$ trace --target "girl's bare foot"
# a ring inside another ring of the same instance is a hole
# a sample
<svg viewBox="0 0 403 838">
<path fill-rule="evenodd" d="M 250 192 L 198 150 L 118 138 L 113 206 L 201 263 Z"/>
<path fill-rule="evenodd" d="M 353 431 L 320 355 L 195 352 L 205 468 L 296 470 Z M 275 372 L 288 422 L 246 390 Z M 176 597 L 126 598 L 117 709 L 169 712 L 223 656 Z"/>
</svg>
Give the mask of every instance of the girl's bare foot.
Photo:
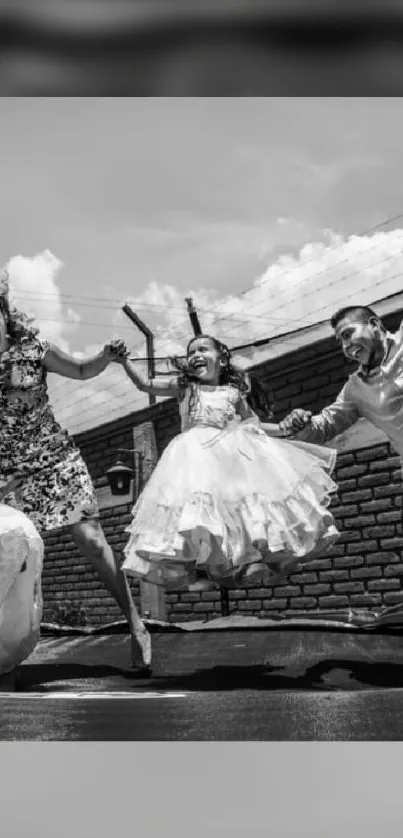
<svg viewBox="0 0 403 838">
<path fill-rule="evenodd" d="M 272 576 L 272 575 L 267 565 L 263 562 L 254 562 L 245 567 L 242 573 L 242 582 L 247 584 L 251 582 L 262 584 L 267 584 Z"/>
<path fill-rule="evenodd" d="M 194 582 L 189 584 L 188 588 L 189 592 L 210 591 L 214 590 L 214 583 L 208 579 L 199 579 Z"/>
</svg>

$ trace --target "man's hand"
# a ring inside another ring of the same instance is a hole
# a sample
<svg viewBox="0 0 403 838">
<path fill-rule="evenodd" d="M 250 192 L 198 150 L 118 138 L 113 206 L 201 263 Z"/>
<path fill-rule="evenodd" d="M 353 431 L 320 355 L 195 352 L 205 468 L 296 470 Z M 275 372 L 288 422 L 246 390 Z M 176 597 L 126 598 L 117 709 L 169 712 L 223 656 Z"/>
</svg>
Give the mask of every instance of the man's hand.
<svg viewBox="0 0 403 838">
<path fill-rule="evenodd" d="M 129 355 L 125 342 L 121 338 L 117 338 L 112 340 L 104 346 L 104 350 L 105 356 L 108 362 L 114 362 L 121 363 L 123 359 Z"/>
<path fill-rule="evenodd" d="M 310 422 L 313 412 L 302 409 L 293 409 L 279 424 L 279 426 L 281 431 L 285 437 L 289 437 L 293 436 L 304 429 Z"/>
</svg>

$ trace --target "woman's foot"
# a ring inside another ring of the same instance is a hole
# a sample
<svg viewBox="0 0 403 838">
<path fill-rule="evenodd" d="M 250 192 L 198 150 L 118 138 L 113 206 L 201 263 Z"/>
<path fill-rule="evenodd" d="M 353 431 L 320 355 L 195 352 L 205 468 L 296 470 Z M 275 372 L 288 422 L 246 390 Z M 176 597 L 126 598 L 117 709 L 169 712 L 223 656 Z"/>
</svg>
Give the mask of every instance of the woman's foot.
<svg viewBox="0 0 403 838">
<path fill-rule="evenodd" d="M 131 636 L 131 665 L 133 669 L 142 670 L 151 670 L 152 652 L 151 637 L 145 626 L 142 632 Z"/>
</svg>

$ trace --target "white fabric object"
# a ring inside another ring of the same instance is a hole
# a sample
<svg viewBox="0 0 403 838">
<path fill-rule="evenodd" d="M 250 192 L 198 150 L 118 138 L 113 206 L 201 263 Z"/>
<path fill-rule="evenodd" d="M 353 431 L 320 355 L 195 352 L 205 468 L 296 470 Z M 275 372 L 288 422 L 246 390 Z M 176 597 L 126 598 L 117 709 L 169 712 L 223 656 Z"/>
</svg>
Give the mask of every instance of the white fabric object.
<svg viewBox="0 0 403 838">
<path fill-rule="evenodd" d="M 133 519 L 127 530 L 130 535 L 124 553 L 123 570 L 127 573 L 176 590 L 191 583 L 196 570 L 205 570 L 214 581 L 235 582 L 246 567 L 264 562 L 272 580 L 288 574 L 313 558 L 314 554 L 325 554 L 338 535 L 329 507 L 331 493 L 337 489 L 331 477 L 337 453 L 329 449 L 303 443 L 268 438 L 258 420 L 242 421 L 236 414 L 237 390 L 229 387 L 204 388 L 199 386 L 192 399 L 186 398 L 181 405 L 183 431 L 168 445 L 132 511 Z"/>
<path fill-rule="evenodd" d="M 0 675 L 10 672 L 31 654 L 39 639 L 43 605 L 42 600 L 41 580 L 44 552 L 43 542 L 33 523 L 22 513 L 0 502 Z"/>
</svg>

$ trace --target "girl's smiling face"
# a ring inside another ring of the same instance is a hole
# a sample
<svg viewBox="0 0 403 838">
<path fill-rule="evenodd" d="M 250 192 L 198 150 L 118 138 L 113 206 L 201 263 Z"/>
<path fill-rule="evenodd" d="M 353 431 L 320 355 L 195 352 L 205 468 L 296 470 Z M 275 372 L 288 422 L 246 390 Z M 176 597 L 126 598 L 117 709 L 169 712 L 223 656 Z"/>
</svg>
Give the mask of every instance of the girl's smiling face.
<svg viewBox="0 0 403 838">
<path fill-rule="evenodd" d="M 215 344 L 214 340 L 208 337 L 201 336 L 193 339 L 188 346 L 187 355 L 188 366 L 191 373 L 199 379 L 201 383 L 215 385 L 219 385 L 222 362 L 222 353 Z"/>
</svg>

